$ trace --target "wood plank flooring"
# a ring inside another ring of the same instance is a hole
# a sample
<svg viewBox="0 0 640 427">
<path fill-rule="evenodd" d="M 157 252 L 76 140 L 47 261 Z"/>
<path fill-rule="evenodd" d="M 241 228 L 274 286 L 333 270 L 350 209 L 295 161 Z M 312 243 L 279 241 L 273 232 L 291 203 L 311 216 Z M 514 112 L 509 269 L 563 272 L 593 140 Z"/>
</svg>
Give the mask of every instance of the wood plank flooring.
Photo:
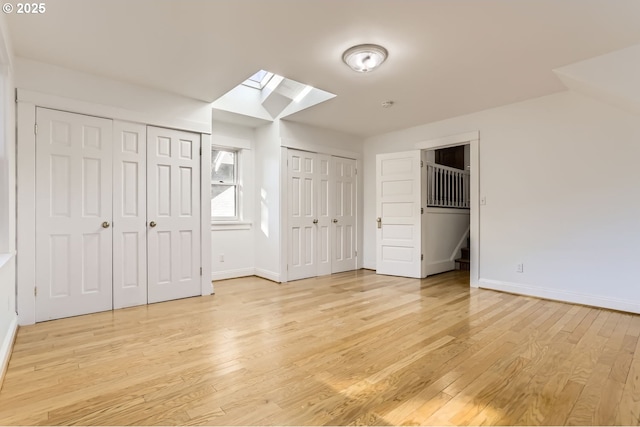
<svg viewBox="0 0 640 427">
<path fill-rule="evenodd" d="M 215 296 L 200 297 L 53 321 L 20 328 L 0 397 L 0 425 L 466 425 L 636 425 L 640 423 L 640 316 L 470 288 L 467 272 L 451 272 L 421 280 L 382 276 L 363 270 L 278 285 L 255 277 L 217 282 Z"/>
</svg>

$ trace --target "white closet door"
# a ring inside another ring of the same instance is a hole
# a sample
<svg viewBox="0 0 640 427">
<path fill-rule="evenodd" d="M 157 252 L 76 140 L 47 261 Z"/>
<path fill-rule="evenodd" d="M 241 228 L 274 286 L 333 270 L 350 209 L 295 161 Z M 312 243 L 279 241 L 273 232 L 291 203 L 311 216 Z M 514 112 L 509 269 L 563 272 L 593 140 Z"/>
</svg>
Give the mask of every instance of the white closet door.
<svg viewBox="0 0 640 427">
<path fill-rule="evenodd" d="M 333 203 L 332 234 L 332 273 L 352 270 L 356 269 L 356 257 L 355 253 L 356 243 L 356 161 L 352 159 L 333 157 L 333 183 L 332 188 L 334 188 Z"/>
<path fill-rule="evenodd" d="M 37 129 L 36 146 L 36 321 L 40 321 L 108 310 L 112 308 L 112 124 L 110 120 L 46 109 L 38 108 L 36 114 Z"/>
<path fill-rule="evenodd" d="M 147 303 L 147 256 L 146 207 L 146 125 L 116 121 L 114 125 L 113 159 L 113 223 L 113 299 L 115 309 Z"/>
<path fill-rule="evenodd" d="M 148 257 L 148 303 L 201 295 L 200 272 L 200 136 L 197 134 L 148 126 L 147 131 L 147 181 Z"/>
<path fill-rule="evenodd" d="M 288 201 L 289 205 L 288 232 L 288 280 L 295 280 L 310 277 L 317 276 L 317 229 L 319 221 L 317 214 L 317 166 L 315 154 L 294 150 L 288 150 Z"/>
<path fill-rule="evenodd" d="M 332 274 L 332 235 L 331 196 L 333 192 L 332 184 L 333 180 L 333 164 L 330 156 L 321 154 L 315 154 L 318 168 L 318 172 L 314 181 L 318 187 L 317 196 L 317 204 L 318 208 L 316 217 L 319 221 L 316 225 L 317 237 L 317 269 L 315 274 L 316 276 Z"/>
<path fill-rule="evenodd" d="M 378 226 L 377 231 L 377 273 L 391 275 L 418 278 L 422 277 L 421 258 L 421 157 L 419 149 L 412 151 L 377 155 L 376 180 L 376 206 Z"/>
</svg>

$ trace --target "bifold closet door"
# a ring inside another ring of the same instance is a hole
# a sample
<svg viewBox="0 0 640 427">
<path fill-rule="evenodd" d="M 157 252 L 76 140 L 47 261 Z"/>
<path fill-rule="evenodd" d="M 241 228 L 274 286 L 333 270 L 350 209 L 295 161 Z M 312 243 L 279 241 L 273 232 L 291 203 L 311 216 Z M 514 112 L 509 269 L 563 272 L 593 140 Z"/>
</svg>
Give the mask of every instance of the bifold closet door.
<svg viewBox="0 0 640 427">
<path fill-rule="evenodd" d="M 288 187 L 289 219 L 288 234 L 288 281 L 356 269 L 355 236 L 356 214 L 356 160 L 289 149 L 288 154 Z"/>
<path fill-rule="evenodd" d="M 148 264 L 148 303 L 201 295 L 200 274 L 200 135 L 187 132 L 148 126 L 147 131 L 147 242 Z"/>
<path fill-rule="evenodd" d="M 315 154 L 296 150 L 288 150 L 288 201 L 289 205 L 288 230 L 288 280 L 295 280 L 315 276 L 317 272 L 317 229 L 319 222 L 317 215 L 317 190 L 318 186 L 317 179 L 317 163 Z"/>
<path fill-rule="evenodd" d="M 356 171 L 356 160 L 338 157 L 332 157 L 332 176 L 331 185 L 333 190 L 332 219 L 331 272 L 334 273 L 356 269 Z"/>
<path fill-rule="evenodd" d="M 37 133 L 36 138 L 36 223 L 36 322 L 108 310 L 112 307 L 112 121 L 104 119 L 42 108 L 36 108 Z"/>
<path fill-rule="evenodd" d="M 114 309 L 147 304 L 147 243 L 146 220 L 146 126 L 142 124 L 114 121 L 113 165 L 113 299 Z"/>
</svg>

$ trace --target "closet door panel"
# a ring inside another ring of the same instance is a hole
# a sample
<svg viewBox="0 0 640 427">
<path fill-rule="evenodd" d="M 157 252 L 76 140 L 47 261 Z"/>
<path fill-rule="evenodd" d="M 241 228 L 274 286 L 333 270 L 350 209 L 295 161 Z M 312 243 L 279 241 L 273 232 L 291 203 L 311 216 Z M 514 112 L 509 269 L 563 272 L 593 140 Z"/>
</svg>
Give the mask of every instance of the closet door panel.
<svg viewBox="0 0 640 427">
<path fill-rule="evenodd" d="M 36 322 L 112 309 L 112 182 L 111 178 L 112 158 L 111 148 L 112 124 L 110 120 L 42 108 L 37 108 L 36 114 L 37 132 L 36 141 Z"/>
<path fill-rule="evenodd" d="M 332 273 L 352 270 L 356 268 L 355 242 L 356 238 L 356 160 L 333 156 L 334 171 L 333 176 L 333 202 L 332 259 Z"/>
<path fill-rule="evenodd" d="M 317 185 L 316 178 L 318 165 L 315 154 L 296 150 L 288 150 L 288 201 L 289 205 L 288 212 L 288 228 L 287 232 L 288 252 L 288 280 L 294 280 L 317 276 L 317 232 L 318 226 Z"/>
<path fill-rule="evenodd" d="M 113 234 L 113 296 L 114 308 L 128 307 L 147 303 L 146 198 L 146 126 L 142 124 L 114 121 L 113 155 L 113 219 L 114 223 Z"/>
<path fill-rule="evenodd" d="M 201 295 L 200 265 L 200 135 L 186 132 L 148 126 L 147 131 L 147 222 L 148 284 L 148 299 L 149 303 Z"/>
</svg>

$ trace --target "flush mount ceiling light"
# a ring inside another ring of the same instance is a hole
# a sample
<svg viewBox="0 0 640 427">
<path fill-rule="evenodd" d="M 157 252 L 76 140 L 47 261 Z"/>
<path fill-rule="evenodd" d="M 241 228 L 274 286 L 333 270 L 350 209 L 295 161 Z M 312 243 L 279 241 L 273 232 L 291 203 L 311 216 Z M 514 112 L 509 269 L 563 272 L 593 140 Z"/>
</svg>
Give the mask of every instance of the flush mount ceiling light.
<svg viewBox="0 0 640 427">
<path fill-rule="evenodd" d="M 388 53 L 384 47 L 378 45 L 368 44 L 362 44 L 350 48 L 345 51 L 343 55 L 343 60 L 349 67 L 355 71 L 364 73 L 372 71 L 379 66 L 386 60 Z"/>
</svg>

